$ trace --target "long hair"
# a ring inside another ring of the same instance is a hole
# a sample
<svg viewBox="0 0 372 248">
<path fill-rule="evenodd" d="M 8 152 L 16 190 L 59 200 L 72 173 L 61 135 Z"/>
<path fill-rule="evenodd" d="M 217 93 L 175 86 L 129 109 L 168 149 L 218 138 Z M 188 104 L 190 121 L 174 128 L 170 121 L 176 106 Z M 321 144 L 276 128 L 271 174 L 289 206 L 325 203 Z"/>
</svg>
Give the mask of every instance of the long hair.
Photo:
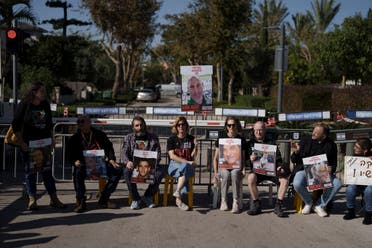
<svg viewBox="0 0 372 248">
<path fill-rule="evenodd" d="M 224 130 L 227 134 L 228 130 L 227 129 L 227 124 L 229 120 L 233 120 L 235 125 L 237 128 L 237 132 L 240 133 L 242 129 L 240 121 L 236 118 L 231 116 L 227 116 L 229 117 L 226 117 L 224 128 Z"/>
<path fill-rule="evenodd" d="M 363 150 L 367 150 L 367 153 L 363 155 L 368 156 L 370 156 L 372 153 L 372 143 L 370 139 L 368 138 L 358 138 L 356 141 L 356 142 L 360 147 Z"/>
<path fill-rule="evenodd" d="M 36 93 L 40 88 L 45 87 L 43 83 L 39 82 L 35 82 L 31 84 L 26 91 L 23 96 L 22 99 L 25 103 L 30 103 L 34 100 Z"/>
<path fill-rule="evenodd" d="M 143 129 L 146 133 L 147 129 L 146 123 L 143 117 L 139 116 L 135 116 L 132 120 L 131 124 L 132 128 L 134 128 L 133 123 L 134 125 L 134 121 L 140 121 L 143 126 L 144 129 Z"/>
<path fill-rule="evenodd" d="M 172 133 L 177 134 L 178 134 L 177 127 L 178 123 L 182 121 L 185 123 L 187 128 L 186 129 L 186 133 L 188 133 L 189 129 L 189 125 L 187 120 L 184 116 L 180 116 L 178 117 L 177 117 L 173 124 L 172 129 Z"/>
</svg>

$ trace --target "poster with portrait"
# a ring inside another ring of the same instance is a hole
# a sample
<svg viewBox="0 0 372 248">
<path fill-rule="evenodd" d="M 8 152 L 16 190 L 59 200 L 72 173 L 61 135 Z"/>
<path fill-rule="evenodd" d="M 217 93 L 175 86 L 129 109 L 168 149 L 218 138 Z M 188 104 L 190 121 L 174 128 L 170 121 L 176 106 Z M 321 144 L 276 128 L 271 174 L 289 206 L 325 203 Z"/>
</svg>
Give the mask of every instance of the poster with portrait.
<svg viewBox="0 0 372 248">
<path fill-rule="evenodd" d="M 345 156 L 344 161 L 344 184 L 363 185 L 372 185 L 372 158 L 369 157 Z"/>
<path fill-rule="evenodd" d="M 181 109 L 183 111 L 210 111 L 213 109 L 212 102 L 212 84 L 213 66 L 209 65 L 196 65 L 194 66 L 181 66 L 180 70 L 182 79 L 182 86 Z"/>
<path fill-rule="evenodd" d="M 322 154 L 322 155 L 313 156 L 311 157 L 303 158 L 304 169 L 306 174 L 307 184 L 307 188 L 309 192 L 316 190 L 328 188 L 333 187 L 330 175 L 328 171 L 328 163 L 327 159 L 326 154 Z"/>
<path fill-rule="evenodd" d="M 277 146 L 275 145 L 265 144 L 255 143 L 254 146 L 253 151 L 256 156 L 256 160 L 254 161 L 253 162 L 253 171 L 258 174 L 260 174 L 268 176 L 275 176 L 276 174 L 276 156 Z"/>
<path fill-rule="evenodd" d="M 87 178 L 95 180 L 97 180 L 100 178 L 107 178 L 107 171 L 105 159 L 105 153 L 103 149 L 96 149 L 94 150 L 85 150 L 84 149 L 83 154 L 85 161 L 87 176 Z"/>
<path fill-rule="evenodd" d="M 30 173 L 36 173 L 45 170 L 51 169 L 51 165 L 52 159 L 51 155 L 52 147 L 52 139 L 50 138 L 44 138 L 46 139 L 42 139 L 29 141 L 29 153 L 30 169 Z"/>
<path fill-rule="evenodd" d="M 155 181 L 155 172 L 156 168 L 157 156 L 158 153 L 155 151 L 150 151 L 135 149 L 134 152 L 134 159 L 133 157 L 134 168 L 131 180 L 131 182 L 136 183 L 144 183 L 153 184 Z"/>
<path fill-rule="evenodd" d="M 231 138 L 221 138 L 218 143 L 219 145 L 219 157 L 218 164 L 219 168 L 232 169 L 240 169 L 242 164 L 241 161 L 242 150 L 241 147 L 241 139 Z"/>
</svg>

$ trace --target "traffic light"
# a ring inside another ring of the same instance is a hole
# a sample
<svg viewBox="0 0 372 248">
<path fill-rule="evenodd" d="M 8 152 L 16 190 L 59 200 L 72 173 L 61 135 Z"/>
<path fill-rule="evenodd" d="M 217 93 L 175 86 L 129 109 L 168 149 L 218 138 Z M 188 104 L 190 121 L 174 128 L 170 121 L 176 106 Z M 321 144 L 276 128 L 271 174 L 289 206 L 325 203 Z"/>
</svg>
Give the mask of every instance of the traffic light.
<svg viewBox="0 0 372 248">
<path fill-rule="evenodd" d="M 15 28 L 8 28 L 6 32 L 6 44 L 7 52 L 8 50 L 11 54 L 15 54 L 19 52 L 21 39 L 20 34 L 20 30 L 19 30 Z"/>
</svg>

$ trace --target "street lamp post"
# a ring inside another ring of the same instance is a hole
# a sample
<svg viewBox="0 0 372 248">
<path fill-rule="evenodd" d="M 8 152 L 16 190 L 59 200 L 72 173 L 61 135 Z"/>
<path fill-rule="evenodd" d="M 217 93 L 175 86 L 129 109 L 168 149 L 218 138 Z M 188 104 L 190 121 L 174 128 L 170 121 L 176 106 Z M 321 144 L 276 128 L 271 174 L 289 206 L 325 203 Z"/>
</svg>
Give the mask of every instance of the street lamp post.
<svg viewBox="0 0 372 248">
<path fill-rule="evenodd" d="M 282 111 L 282 105 L 283 85 L 283 75 L 285 68 L 285 44 L 284 46 L 285 38 L 285 25 L 283 24 L 281 24 L 280 31 L 281 29 L 280 44 L 280 61 L 281 61 L 279 70 L 278 71 L 278 96 L 277 109 L 278 113 L 281 113 Z"/>
</svg>

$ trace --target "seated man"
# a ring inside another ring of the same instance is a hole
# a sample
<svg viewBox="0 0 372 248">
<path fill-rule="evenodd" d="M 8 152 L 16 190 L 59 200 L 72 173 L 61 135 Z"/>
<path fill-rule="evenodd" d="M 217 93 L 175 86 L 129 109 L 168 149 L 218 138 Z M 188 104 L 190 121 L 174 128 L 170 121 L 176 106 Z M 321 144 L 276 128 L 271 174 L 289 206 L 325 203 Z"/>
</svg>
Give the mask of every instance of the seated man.
<svg viewBox="0 0 372 248">
<path fill-rule="evenodd" d="M 300 141 L 300 143 L 291 142 L 291 146 L 294 152 L 292 153 L 291 158 L 292 162 L 296 164 L 296 169 L 298 170 L 295 174 L 293 185 L 296 191 L 301 197 L 305 205 L 302 211 L 302 214 L 310 214 L 313 203 L 312 192 L 307 191 L 307 183 L 306 174 L 303 167 L 303 158 L 311 157 L 312 156 L 326 154 L 328 165 L 328 169 L 333 187 L 325 189 L 324 192 L 318 202 L 314 203 L 315 205 L 314 211 L 321 217 L 325 217 L 329 214 L 324 210 L 327 205 L 333 198 L 342 186 L 340 180 L 336 178 L 335 173 L 337 166 L 337 146 L 329 137 L 329 128 L 327 124 L 320 123 L 315 126 L 311 136 L 306 137 Z"/>
<path fill-rule="evenodd" d="M 157 158 L 157 165 L 159 164 L 161 157 L 161 149 L 158 137 L 154 134 L 147 132 L 145 120 L 141 117 L 137 116 L 132 119 L 132 125 L 133 133 L 128 134 L 124 139 L 124 144 L 121 153 L 121 159 L 126 166 L 124 170 L 124 176 L 128 189 L 128 190 L 131 195 L 132 199 L 131 210 L 140 209 L 141 205 L 141 198 L 138 192 L 137 188 L 137 184 L 132 182 L 131 180 L 133 173 L 134 167 L 134 150 L 137 149 L 139 150 L 156 151 L 158 155 Z M 163 172 L 159 166 L 156 166 L 155 177 L 154 183 L 150 184 L 145 192 L 143 199 L 148 207 L 151 208 L 156 207 L 152 199 L 152 198 L 156 193 L 159 189 L 159 184 L 164 176 Z"/>
<path fill-rule="evenodd" d="M 259 159 L 257 155 L 254 150 L 254 145 L 258 143 L 263 144 L 275 145 L 274 140 L 273 140 L 266 136 L 266 126 L 261 120 L 255 123 L 253 130 L 254 134 L 248 143 L 248 157 L 249 155 L 248 165 L 250 172 L 248 175 L 248 185 L 251 196 L 253 200 L 248 211 L 248 215 L 258 215 L 261 211 L 261 203 L 260 205 L 258 190 L 257 185 L 263 181 L 267 180 L 273 182 L 279 186 L 277 200 L 275 205 L 274 212 L 278 217 L 284 217 L 283 208 L 283 202 L 285 194 L 288 188 L 288 181 L 290 173 L 288 166 L 284 166 L 282 160 L 281 154 L 277 146 L 276 151 L 275 168 L 276 172 L 274 176 L 260 174 L 253 172 L 253 162 Z M 269 161 L 268 157 L 270 156 L 266 155 L 265 163 L 265 167 Z M 274 160 L 271 157 L 270 160 Z"/>
</svg>

